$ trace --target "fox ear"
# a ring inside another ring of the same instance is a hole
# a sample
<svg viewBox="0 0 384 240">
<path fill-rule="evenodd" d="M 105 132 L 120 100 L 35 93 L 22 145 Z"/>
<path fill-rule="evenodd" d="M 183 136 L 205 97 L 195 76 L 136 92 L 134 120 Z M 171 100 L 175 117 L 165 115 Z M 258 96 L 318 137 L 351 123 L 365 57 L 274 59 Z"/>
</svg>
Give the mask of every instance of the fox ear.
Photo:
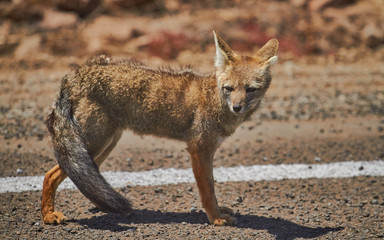
<svg viewBox="0 0 384 240">
<path fill-rule="evenodd" d="M 279 43 L 277 39 L 271 39 L 256 53 L 256 57 L 262 61 L 265 62 L 265 66 L 268 67 L 273 65 L 277 62 L 278 58 L 277 54 L 278 54 Z"/>
<path fill-rule="evenodd" d="M 278 62 L 278 56 L 274 56 L 270 58 L 265 62 L 265 65 L 267 68 L 274 65 Z"/>
<path fill-rule="evenodd" d="M 219 35 L 217 35 L 215 31 L 213 31 L 215 42 L 216 50 L 215 67 L 219 69 L 223 69 L 230 61 L 234 61 L 235 57 L 235 54 L 231 48 L 221 39 Z"/>
</svg>

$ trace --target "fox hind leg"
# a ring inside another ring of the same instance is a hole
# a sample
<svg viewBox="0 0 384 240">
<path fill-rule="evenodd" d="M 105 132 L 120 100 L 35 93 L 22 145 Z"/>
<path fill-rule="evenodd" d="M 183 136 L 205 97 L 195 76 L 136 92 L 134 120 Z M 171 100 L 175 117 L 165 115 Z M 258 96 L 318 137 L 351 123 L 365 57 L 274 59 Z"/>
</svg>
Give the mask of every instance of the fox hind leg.
<svg viewBox="0 0 384 240">
<path fill-rule="evenodd" d="M 57 188 L 59 185 L 67 176 L 58 164 L 46 173 L 44 178 L 42 195 L 41 210 L 43 217 L 44 223 L 49 224 L 59 224 L 64 223 L 66 219 L 62 212 L 54 212 L 54 206 L 55 196 Z"/>
<path fill-rule="evenodd" d="M 46 173 L 43 184 L 42 200 L 41 205 L 41 210 L 43 217 L 44 223 L 49 224 L 60 224 L 65 222 L 66 218 L 62 212 L 58 212 L 54 211 L 54 206 L 56 191 L 60 184 L 67 176 L 63 170 L 57 165 Z M 123 132 L 118 132 L 112 137 L 110 141 L 104 149 L 95 157 L 95 162 L 99 167 L 104 161 L 116 145 L 120 138 Z"/>
<path fill-rule="evenodd" d="M 94 159 L 94 160 L 98 167 L 102 166 L 101 165 L 105 160 L 111 152 L 115 147 L 120 139 L 122 135 L 122 132 L 117 132 L 111 137 L 108 144 L 106 144 L 106 147 L 99 153 L 97 155 Z"/>
</svg>

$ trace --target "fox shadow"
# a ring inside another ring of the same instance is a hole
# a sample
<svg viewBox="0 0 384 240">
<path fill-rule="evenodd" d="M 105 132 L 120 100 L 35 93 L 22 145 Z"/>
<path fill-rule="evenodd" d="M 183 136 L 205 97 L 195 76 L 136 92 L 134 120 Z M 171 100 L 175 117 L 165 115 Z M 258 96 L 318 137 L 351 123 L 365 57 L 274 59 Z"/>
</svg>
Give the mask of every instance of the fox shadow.
<svg viewBox="0 0 384 240">
<path fill-rule="evenodd" d="M 136 227 L 125 226 L 132 224 L 140 224 L 157 223 L 166 224 L 177 223 L 204 224 L 208 222 L 205 212 L 189 212 L 181 213 L 146 210 L 134 210 L 130 215 L 107 213 L 101 216 L 96 216 L 84 219 L 72 220 L 70 221 L 83 225 L 85 225 L 89 228 L 101 230 L 107 230 L 115 232 L 130 231 L 135 231 Z M 343 229 L 342 227 L 335 228 L 327 227 L 323 228 L 321 227 L 313 228 L 299 225 L 295 223 L 279 218 L 271 218 L 253 215 L 244 215 L 236 214 L 235 216 L 239 222 L 233 227 L 240 228 L 247 228 L 257 230 L 266 230 L 271 234 L 275 236 L 277 240 L 292 240 L 296 238 L 315 238 L 326 234 L 330 232 L 339 231 Z"/>
</svg>

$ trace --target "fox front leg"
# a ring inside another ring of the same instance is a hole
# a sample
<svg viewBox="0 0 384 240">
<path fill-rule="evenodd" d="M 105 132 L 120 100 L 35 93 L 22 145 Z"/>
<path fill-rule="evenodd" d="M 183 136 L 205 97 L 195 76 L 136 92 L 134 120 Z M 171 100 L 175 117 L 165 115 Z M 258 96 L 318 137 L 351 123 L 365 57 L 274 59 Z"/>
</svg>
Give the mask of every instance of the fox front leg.
<svg viewBox="0 0 384 240">
<path fill-rule="evenodd" d="M 200 148 L 194 148 L 188 147 L 187 151 L 188 150 L 191 156 L 192 166 L 193 171 L 199 191 L 202 204 L 205 209 L 207 215 L 209 220 L 212 224 L 221 226 L 224 225 L 234 225 L 236 222 L 236 218 L 232 217 L 233 212 L 231 209 L 224 207 L 218 207 L 214 189 L 213 166 L 213 156 L 216 148 L 210 149 L 205 146 Z"/>
</svg>

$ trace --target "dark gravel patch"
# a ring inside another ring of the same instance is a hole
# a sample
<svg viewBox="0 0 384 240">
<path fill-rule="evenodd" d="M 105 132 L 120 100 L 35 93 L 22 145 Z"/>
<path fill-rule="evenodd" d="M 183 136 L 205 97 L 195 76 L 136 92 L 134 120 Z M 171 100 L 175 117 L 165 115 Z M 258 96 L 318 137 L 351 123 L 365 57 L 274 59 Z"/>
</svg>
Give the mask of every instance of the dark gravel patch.
<svg viewBox="0 0 384 240">
<path fill-rule="evenodd" d="M 44 175 L 46 171 L 47 171 L 55 165 L 57 164 L 57 160 L 51 157 L 53 156 L 47 156 L 36 152 L 26 153 L 19 152 L 18 150 L 13 150 L 7 149 L 0 152 L 0 158 L 2 162 L 2 166 L 0 170 L 0 177 L 21 176 L 27 176 Z"/>
<path fill-rule="evenodd" d="M 326 119 L 343 118 L 374 115 L 384 116 L 384 91 L 364 92 L 357 92 L 345 93 L 341 90 L 336 90 L 334 93 L 322 90 L 316 95 L 293 95 L 285 98 L 281 98 L 276 96 L 266 98 L 265 107 L 260 109 L 259 114 L 254 116 L 255 119 L 266 120 L 280 120 L 284 121 L 289 120 L 301 120 Z M 268 102 L 273 102 L 274 106 L 269 106 Z M 280 106 L 282 108 L 273 107 L 275 106 Z"/>
</svg>

